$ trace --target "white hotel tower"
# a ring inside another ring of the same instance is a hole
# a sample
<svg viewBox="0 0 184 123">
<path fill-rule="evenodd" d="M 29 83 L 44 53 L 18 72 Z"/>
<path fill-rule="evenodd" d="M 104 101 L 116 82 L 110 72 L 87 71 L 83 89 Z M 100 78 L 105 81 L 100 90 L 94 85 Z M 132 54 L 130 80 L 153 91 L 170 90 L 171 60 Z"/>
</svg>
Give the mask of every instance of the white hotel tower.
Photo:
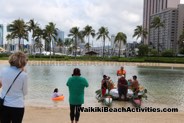
<svg viewBox="0 0 184 123">
<path fill-rule="evenodd" d="M 144 4 L 143 17 L 143 28 L 147 30 L 149 34 L 150 26 L 150 17 L 151 15 L 159 13 L 166 9 L 170 8 L 174 8 L 176 9 L 178 5 L 179 3 L 180 5 L 180 0 L 144 0 Z M 149 44 L 149 40 L 148 42 L 149 37 L 146 37 L 148 38 L 144 40 L 144 44 Z"/>
</svg>

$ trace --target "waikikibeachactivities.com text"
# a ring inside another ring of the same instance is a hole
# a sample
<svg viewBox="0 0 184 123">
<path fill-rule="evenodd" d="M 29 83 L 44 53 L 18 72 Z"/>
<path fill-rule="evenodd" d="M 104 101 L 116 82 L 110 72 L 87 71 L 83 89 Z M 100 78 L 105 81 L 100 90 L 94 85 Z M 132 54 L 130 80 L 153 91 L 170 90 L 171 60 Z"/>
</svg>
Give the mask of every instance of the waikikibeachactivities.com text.
<svg viewBox="0 0 184 123">
<path fill-rule="evenodd" d="M 86 107 L 88 108 L 84 107 L 81 107 L 77 109 L 81 111 L 79 112 L 177 112 L 179 111 L 178 108 L 162 108 L 164 109 L 158 108 L 149 107 L 139 108 L 133 108 L 129 107 L 125 108 L 125 107 L 118 108 L 102 107 Z"/>
</svg>

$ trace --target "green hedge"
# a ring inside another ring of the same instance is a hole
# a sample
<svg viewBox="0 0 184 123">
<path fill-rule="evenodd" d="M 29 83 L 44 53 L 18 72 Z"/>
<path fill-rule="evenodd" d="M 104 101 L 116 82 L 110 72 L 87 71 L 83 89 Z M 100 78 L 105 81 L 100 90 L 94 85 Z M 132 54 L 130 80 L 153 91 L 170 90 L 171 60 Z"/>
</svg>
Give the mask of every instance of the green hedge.
<svg viewBox="0 0 184 123">
<path fill-rule="evenodd" d="M 9 57 L 10 55 L 11 54 L 1 53 L 0 54 L 0 58 L 5 57 Z"/>
<path fill-rule="evenodd" d="M 77 61 L 75 60 L 80 61 L 106 61 L 123 62 L 147 62 L 164 63 L 184 63 L 184 57 L 134 57 L 128 58 L 122 57 L 120 58 L 115 56 L 111 57 L 103 57 L 105 58 L 94 56 L 84 56 L 76 57 L 76 58 L 72 56 L 73 57 L 69 56 L 62 56 L 56 55 L 51 57 L 51 60 L 62 61 Z M 29 58 L 29 60 L 50 60 L 50 56 L 38 55 L 30 55 Z M 9 55 L 5 54 L 0 54 L 0 59 L 3 60 L 7 60 Z"/>
<path fill-rule="evenodd" d="M 184 58 L 183 57 L 179 58 L 181 57 L 147 57 L 146 59 L 145 57 L 145 62 L 151 62 L 164 63 L 184 63 Z"/>
</svg>

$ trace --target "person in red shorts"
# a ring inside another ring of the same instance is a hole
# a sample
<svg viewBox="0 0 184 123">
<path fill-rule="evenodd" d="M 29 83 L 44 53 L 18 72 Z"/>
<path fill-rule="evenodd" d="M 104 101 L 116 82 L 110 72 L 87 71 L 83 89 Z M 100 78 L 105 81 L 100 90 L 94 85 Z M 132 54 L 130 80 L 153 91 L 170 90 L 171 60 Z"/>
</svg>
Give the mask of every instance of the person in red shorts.
<svg viewBox="0 0 184 123">
<path fill-rule="evenodd" d="M 103 79 L 101 83 L 102 97 L 106 94 L 107 84 L 107 78 L 109 78 L 105 75 L 103 75 Z"/>
</svg>

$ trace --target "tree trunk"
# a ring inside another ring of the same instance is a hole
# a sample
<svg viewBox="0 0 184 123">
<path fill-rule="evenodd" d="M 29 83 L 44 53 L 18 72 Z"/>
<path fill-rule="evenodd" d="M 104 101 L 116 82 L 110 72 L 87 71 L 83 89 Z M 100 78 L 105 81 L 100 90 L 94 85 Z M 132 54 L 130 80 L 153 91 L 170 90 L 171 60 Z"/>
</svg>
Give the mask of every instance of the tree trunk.
<svg viewBox="0 0 184 123">
<path fill-rule="evenodd" d="M 35 42 L 33 46 L 35 49 Z M 35 51 L 33 55 L 34 55 L 34 59 L 35 57 Z"/>
<path fill-rule="evenodd" d="M 105 38 L 104 40 L 103 43 L 104 41 L 103 48 L 103 57 L 104 59 L 104 55 L 105 47 Z"/>
<path fill-rule="evenodd" d="M 51 51 L 52 47 L 51 49 L 51 43 L 52 43 L 50 39 L 50 60 L 51 58 Z"/>
<path fill-rule="evenodd" d="M 141 43 L 144 44 L 144 37 L 142 33 L 141 38 L 141 42 L 139 43 L 143 42 Z M 149 45 L 149 44 L 148 43 L 148 45 Z"/>
<path fill-rule="evenodd" d="M 121 47 L 121 43 L 120 41 L 119 52 L 119 57 L 120 59 L 121 50 L 120 52 Z"/>
<path fill-rule="evenodd" d="M 158 26 L 158 38 L 157 45 L 158 51 L 158 55 L 160 54 L 159 51 L 160 53 L 159 46 L 159 31 L 160 31 Z"/>
<path fill-rule="evenodd" d="M 21 38 L 19 38 L 18 49 L 19 50 L 21 50 L 20 42 Z"/>
<path fill-rule="evenodd" d="M 23 40 L 23 46 L 22 44 L 23 48 L 22 49 L 24 53 L 24 38 Z"/>
<path fill-rule="evenodd" d="M 88 35 L 88 44 L 89 46 L 89 41 L 90 37 Z M 90 49 L 88 45 L 88 53 Z"/>
<path fill-rule="evenodd" d="M 41 47 L 39 48 L 40 50 L 40 59 L 41 57 Z"/>
<path fill-rule="evenodd" d="M 75 37 L 75 58 L 76 60 L 77 50 L 77 37 Z"/>
<path fill-rule="evenodd" d="M 108 47 L 108 58 L 110 53 L 109 52 L 109 44 Z"/>
<path fill-rule="evenodd" d="M 52 43 L 53 55 L 55 55 L 54 44 L 53 40 L 52 42 L 51 40 Z"/>
<path fill-rule="evenodd" d="M 33 48 L 34 54 L 36 52 L 35 49 L 34 43 L 35 44 L 34 38 L 32 39 L 33 41 Z"/>
</svg>

